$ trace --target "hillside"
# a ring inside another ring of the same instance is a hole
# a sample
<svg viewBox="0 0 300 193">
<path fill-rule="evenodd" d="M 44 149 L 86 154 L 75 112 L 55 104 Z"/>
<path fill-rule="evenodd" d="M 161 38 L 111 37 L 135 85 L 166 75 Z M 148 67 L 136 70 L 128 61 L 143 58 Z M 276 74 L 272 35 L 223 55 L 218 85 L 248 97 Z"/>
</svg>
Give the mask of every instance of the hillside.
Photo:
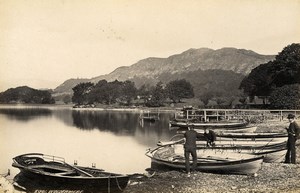
<svg viewBox="0 0 300 193">
<path fill-rule="evenodd" d="M 0 103 L 14 103 L 12 104 L 19 103 L 38 104 L 52 104 L 55 102 L 53 98 L 51 97 L 51 93 L 48 91 L 38 90 L 31 88 L 27 86 L 22 86 L 15 88 L 11 88 L 7 90 L 4 92 L 0 93 Z"/>
<path fill-rule="evenodd" d="M 109 74 L 100 76 L 90 79 L 80 80 L 82 81 L 86 80 L 95 83 L 103 79 L 110 81 L 118 80 L 122 81 L 127 80 L 131 80 L 135 81 L 137 86 L 141 86 L 141 81 L 136 80 L 142 80 L 149 83 L 153 81 L 162 80 L 164 75 L 180 77 L 180 74 L 187 74 L 190 72 L 200 72 L 202 73 L 208 70 L 216 69 L 222 71 L 231 71 L 237 74 L 241 74 L 244 76 L 250 73 L 252 69 L 275 58 L 273 55 L 261 55 L 252 51 L 248 50 L 232 48 L 224 48 L 216 50 L 205 48 L 198 49 L 190 49 L 180 54 L 173 55 L 167 58 L 158 58 L 152 57 L 141 60 L 131 66 L 118 68 Z M 54 90 L 55 93 L 72 92 L 72 87 L 79 83 L 76 78 L 65 81 L 65 82 Z M 206 84 L 204 79 L 202 84 Z"/>
</svg>

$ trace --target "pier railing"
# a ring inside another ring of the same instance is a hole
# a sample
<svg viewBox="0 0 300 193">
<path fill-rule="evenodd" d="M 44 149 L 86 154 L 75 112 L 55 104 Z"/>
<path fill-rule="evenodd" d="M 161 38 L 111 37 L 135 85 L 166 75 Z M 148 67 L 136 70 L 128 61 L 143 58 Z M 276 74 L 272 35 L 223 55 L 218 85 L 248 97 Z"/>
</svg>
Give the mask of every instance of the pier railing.
<svg viewBox="0 0 300 193">
<path fill-rule="evenodd" d="M 207 122 L 208 121 L 213 120 L 217 121 L 224 120 L 236 120 L 238 119 L 249 120 L 253 119 L 258 118 L 262 120 L 279 120 L 281 121 L 287 119 L 287 115 L 291 113 L 295 115 L 297 120 L 300 116 L 300 110 L 268 110 L 248 109 L 177 109 L 176 113 L 175 114 L 175 118 L 178 119 L 182 118 L 183 119 L 191 120 L 195 119 Z"/>
</svg>

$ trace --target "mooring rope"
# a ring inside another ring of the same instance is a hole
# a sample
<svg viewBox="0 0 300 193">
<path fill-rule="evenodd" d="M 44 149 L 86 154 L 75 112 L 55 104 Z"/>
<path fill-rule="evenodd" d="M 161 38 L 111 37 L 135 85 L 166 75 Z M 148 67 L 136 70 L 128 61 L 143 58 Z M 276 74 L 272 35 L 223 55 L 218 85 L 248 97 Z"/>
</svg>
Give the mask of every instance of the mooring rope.
<svg viewBox="0 0 300 193">
<path fill-rule="evenodd" d="M 270 145 L 268 144 L 274 140 L 274 136 L 272 139 L 273 140 L 271 140 L 266 144 L 264 145 L 262 149 L 261 149 L 256 153 L 260 153 L 263 149 L 264 150 L 267 145 Z"/>
<path fill-rule="evenodd" d="M 117 176 L 115 176 L 116 182 L 119 189 L 119 190 L 123 191 L 123 190 L 120 186 L 118 181 Z"/>
<path fill-rule="evenodd" d="M 110 193 L 110 174 L 108 177 L 108 193 Z"/>
</svg>

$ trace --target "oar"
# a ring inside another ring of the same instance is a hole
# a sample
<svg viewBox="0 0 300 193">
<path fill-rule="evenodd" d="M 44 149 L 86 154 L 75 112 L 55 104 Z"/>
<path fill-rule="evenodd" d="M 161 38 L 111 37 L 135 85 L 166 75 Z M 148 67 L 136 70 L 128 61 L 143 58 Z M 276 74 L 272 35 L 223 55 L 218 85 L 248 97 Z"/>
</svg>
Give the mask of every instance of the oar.
<svg viewBox="0 0 300 193">
<path fill-rule="evenodd" d="M 159 142 L 157 143 L 160 147 L 172 145 L 184 142 L 186 140 L 183 138 L 176 141 L 173 141 L 167 142 L 164 144 L 163 142 Z M 159 145 L 160 144 L 162 145 Z"/>
<path fill-rule="evenodd" d="M 65 163 L 65 164 L 78 171 L 90 177 L 95 177 L 93 175 L 82 170 L 75 166 L 73 166 L 69 164 Z"/>
<path fill-rule="evenodd" d="M 145 155 L 149 157 L 149 153 L 151 153 L 151 154 L 158 149 L 162 148 L 163 147 L 172 145 L 186 141 L 185 140 L 185 138 L 181 139 L 173 142 L 171 142 L 167 144 L 157 145 L 159 146 L 153 149 L 150 149 L 150 148 L 146 150 L 146 151 Z"/>
<path fill-rule="evenodd" d="M 197 157 L 197 160 L 203 160 L 218 161 L 232 161 L 234 160 L 230 160 L 225 158 L 209 157 Z M 181 156 L 179 156 L 175 158 L 178 159 L 185 160 L 185 158 Z M 192 161 L 191 159 L 190 161 Z"/>
</svg>

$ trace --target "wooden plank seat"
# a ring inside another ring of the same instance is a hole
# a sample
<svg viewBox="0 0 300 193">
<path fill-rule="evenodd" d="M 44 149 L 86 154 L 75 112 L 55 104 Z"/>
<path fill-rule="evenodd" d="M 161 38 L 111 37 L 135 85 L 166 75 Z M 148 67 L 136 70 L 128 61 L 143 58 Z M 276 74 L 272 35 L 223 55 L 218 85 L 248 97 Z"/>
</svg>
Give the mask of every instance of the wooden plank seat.
<svg viewBox="0 0 300 193">
<path fill-rule="evenodd" d="M 71 168 L 59 167 L 61 166 L 53 165 L 42 164 L 40 165 L 34 165 L 28 166 L 28 168 L 33 169 L 41 170 L 41 171 L 50 173 L 61 174 L 61 173 L 65 175 L 73 173 L 75 173 L 75 170 Z"/>
<path fill-rule="evenodd" d="M 59 173 L 56 174 L 59 175 L 64 176 L 76 174 L 76 172 L 77 171 L 72 170 L 68 171 Z"/>
</svg>

